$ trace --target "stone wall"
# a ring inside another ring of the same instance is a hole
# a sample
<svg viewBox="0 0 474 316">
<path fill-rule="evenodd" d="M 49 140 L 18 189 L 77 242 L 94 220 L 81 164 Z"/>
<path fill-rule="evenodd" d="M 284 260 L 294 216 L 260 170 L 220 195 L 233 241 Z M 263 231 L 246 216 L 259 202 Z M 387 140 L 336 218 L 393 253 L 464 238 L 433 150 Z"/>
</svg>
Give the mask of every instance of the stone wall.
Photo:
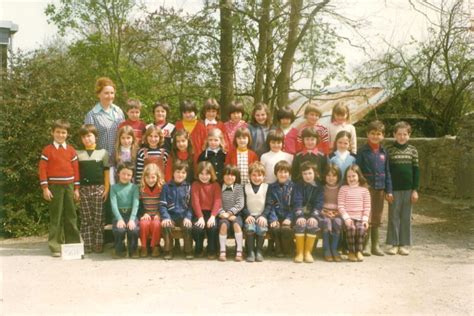
<svg viewBox="0 0 474 316">
<path fill-rule="evenodd" d="M 450 136 L 439 138 L 414 138 L 410 139 L 410 143 L 416 147 L 419 153 L 420 165 L 420 192 L 442 196 L 443 197 L 461 199 L 474 199 L 474 113 L 466 116 L 461 124 L 461 128 L 458 136 L 454 137 Z M 358 138 L 358 144 L 362 145 L 366 143 L 366 138 Z M 384 143 L 393 141 L 393 138 L 386 138 Z"/>
</svg>

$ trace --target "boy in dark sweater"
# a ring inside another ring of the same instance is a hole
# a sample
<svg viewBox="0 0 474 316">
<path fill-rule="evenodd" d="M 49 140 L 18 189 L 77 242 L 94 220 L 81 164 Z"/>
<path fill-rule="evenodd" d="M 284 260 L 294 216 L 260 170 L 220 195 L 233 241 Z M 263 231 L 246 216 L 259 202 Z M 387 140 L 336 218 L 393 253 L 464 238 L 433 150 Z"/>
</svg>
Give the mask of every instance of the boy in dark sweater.
<svg viewBox="0 0 474 316">
<path fill-rule="evenodd" d="M 384 255 L 379 246 L 379 228 L 381 224 L 384 201 L 384 197 L 390 204 L 393 200 L 391 176 L 390 175 L 388 154 L 381 144 L 384 138 L 385 126 L 381 121 L 372 121 L 367 128 L 367 136 L 368 142 L 358 151 L 356 161 L 368 183 L 371 200 L 371 209 L 369 222 L 370 226 L 364 242 L 363 256 L 369 256 L 372 254 L 379 256 Z M 369 238 L 372 241 L 371 248 L 369 248 Z"/>
<path fill-rule="evenodd" d="M 48 244 L 53 257 L 61 257 L 61 243 L 80 243 L 80 235 L 77 225 L 77 219 L 76 208 L 74 200 L 79 200 L 79 173 L 78 158 L 74 148 L 66 142 L 70 126 L 69 122 L 62 120 L 56 120 L 53 124 L 52 129 L 53 143 L 44 147 L 39 164 L 39 174 L 40 182 L 43 192 L 43 198 L 49 202 L 49 208 L 50 218 Z"/>
<path fill-rule="evenodd" d="M 389 206 L 389 214 L 386 244 L 390 246 L 386 253 L 392 255 L 399 254 L 404 255 L 408 255 L 409 251 L 407 247 L 411 245 L 411 214 L 412 204 L 418 201 L 419 173 L 418 153 L 416 148 L 408 143 L 411 133 L 411 126 L 407 123 L 402 121 L 395 124 L 394 133 L 395 142 L 386 147 L 390 158 L 389 164 L 393 187 L 393 202 Z"/>
</svg>

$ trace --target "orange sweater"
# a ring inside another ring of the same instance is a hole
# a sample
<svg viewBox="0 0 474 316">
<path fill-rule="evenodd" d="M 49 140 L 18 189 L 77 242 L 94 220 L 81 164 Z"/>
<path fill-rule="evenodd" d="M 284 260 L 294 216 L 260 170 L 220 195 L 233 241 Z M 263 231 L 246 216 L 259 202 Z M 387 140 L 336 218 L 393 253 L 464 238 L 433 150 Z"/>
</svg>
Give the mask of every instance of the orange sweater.
<svg viewBox="0 0 474 316">
<path fill-rule="evenodd" d="M 39 173 L 40 183 L 43 188 L 48 186 L 48 184 L 69 184 L 74 183 L 76 189 L 77 187 L 78 189 L 80 182 L 78 158 L 75 149 L 70 145 L 66 145 L 66 150 L 62 147 L 56 148 L 53 144 L 49 144 L 43 149 L 39 165 Z"/>
</svg>

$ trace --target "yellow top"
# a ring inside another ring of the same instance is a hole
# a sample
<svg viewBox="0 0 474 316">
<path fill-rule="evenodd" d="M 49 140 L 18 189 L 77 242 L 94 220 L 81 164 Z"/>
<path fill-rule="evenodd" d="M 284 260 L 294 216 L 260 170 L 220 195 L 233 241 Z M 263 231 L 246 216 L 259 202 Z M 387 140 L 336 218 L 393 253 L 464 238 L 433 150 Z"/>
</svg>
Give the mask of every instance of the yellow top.
<svg viewBox="0 0 474 316">
<path fill-rule="evenodd" d="M 188 133 L 191 133 L 196 125 L 198 120 L 196 119 L 189 121 L 187 120 L 183 120 L 183 125 L 185 129 Z"/>
</svg>

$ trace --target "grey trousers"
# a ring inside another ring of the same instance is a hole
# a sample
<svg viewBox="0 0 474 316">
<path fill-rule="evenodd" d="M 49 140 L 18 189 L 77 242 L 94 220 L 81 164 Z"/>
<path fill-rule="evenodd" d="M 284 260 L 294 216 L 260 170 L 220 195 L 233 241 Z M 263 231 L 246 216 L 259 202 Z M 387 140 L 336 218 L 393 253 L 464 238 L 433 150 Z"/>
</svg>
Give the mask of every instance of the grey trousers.
<svg viewBox="0 0 474 316">
<path fill-rule="evenodd" d="M 404 246 L 411 245 L 411 222 L 412 204 L 411 200 L 412 190 L 404 190 L 402 191 L 393 191 L 394 201 L 389 206 L 388 222 L 386 244 L 397 246 Z"/>
</svg>

